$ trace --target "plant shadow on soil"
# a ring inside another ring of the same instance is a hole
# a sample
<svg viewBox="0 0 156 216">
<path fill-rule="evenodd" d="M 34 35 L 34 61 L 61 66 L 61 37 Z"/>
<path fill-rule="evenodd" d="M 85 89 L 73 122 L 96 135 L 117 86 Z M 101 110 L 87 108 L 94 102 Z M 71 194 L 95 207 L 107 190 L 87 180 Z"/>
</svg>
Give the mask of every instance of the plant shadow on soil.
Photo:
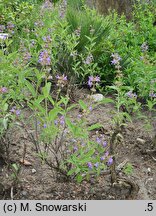
<svg viewBox="0 0 156 216">
<path fill-rule="evenodd" d="M 20 164 L 19 179 L 19 184 L 16 186 L 12 185 L 12 181 L 10 178 L 12 172 L 0 157 L 0 199 L 15 199 L 46 200 L 61 200 L 59 199 L 68 200 L 116 200 L 131 199 L 129 195 L 129 190 L 123 188 L 119 189 L 112 187 L 110 183 L 110 174 L 102 175 L 96 179 L 92 177 L 89 182 L 85 181 L 79 184 L 74 181 L 64 181 L 62 178 L 55 180 L 52 174 L 52 170 L 47 165 L 42 163 L 35 151 L 35 148 L 31 142 L 27 139 L 27 135 L 16 127 L 11 130 L 9 134 L 10 146 L 10 155 L 9 160 L 13 163 L 19 164 L 21 157 L 22 159 L 24 142 L 25 142 L 27 147 L 26 154 L 26 159 L 31 162 L 31 166 L 25 166 Z M 143 200 L 156 199 L 156 186 L 155 182 L 156 178 L 156 168 L 155 163 L 156 163 L 150 155 L 143 153 L 142 149 L 151 149 L 151 134 L 142 128 L 142 122 L 136 119 L 123 130 L 123 141 L 119 143 L 116 149 L 116 153 L 117 165 L 121 163 L 126 159 L 133 165 L 134 169 L 132 174 L 129 178 L 136 182 L 139 187 L 139 191 L 134 199 Z M 93 110 L 87 122 L 91 124 L 97 121 L 103 125 L 104 132 L 105 136 L 109 139 L 112 130 L 111 123 L 111 115 L 113 108 L 111 105 L 100 105 Z M 30 115 L 30 110 L 24 108 L 23 112 L 26 118 Z M 137 138 L 145 139 L 145 143 L 141 144 L 137 142 Z M 73 118 L 78 114 L 78 109 L 71 113 Z M 86 93 L 82 92 L 80 98 L 86 98 Z M 122 169 L 119 174 L 121 177 L 125 175 Z M 93 132 L 92 136 L 94 136 Z"/>
</svg>

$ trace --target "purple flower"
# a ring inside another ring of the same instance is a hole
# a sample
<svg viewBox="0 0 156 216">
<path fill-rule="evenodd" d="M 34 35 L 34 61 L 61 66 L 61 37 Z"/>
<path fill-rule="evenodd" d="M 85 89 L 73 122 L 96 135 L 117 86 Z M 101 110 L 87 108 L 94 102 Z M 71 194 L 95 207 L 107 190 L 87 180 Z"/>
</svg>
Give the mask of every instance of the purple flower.
<svg viewBox="0 0 156 216">
<path fill-rule="evenodd" d="M 29 61 L 31 58 L 31 54 L 29 52 L 25 52 L 23 56 L 25 62 L 26 60 L 26 62 Z"/>
<path fill-rule="evenodd" d="M 44 23 L 41 21 L 36 21 L 34 24 L 35 26 L 40 28 L 44 26 Z"/>
<path fill-rule="evenodd" d="M 92 111 L 93 110 L 92 106 L 89 106 L 89 110 Z"/>
<path fill-rule="evenodd" d="M 8 32 L 12 33 L 13 35 L 14 33 L 14 29 L 15 25 L 11 22 L 8 22 L 7 24 L 7 28 Z"/>
<path fill-rule="evenodd" d="M 155 94 L 152 90 L 149 94 L 149 97 L 154 98 L 156 98 L 156 92 Z"/>
<path fill-rule="evenodd" d="M 120 63 L 121 57 L 117 54 L 119 53 L 115 53 L 110 56 L 114 58 L 113 59 L 111 62 L 112 65 L 118 65 Z"/>
<path fill-rule="evenodd" d="M 77 37 L 80 37 L 81 31 L 81 27 L 80 27 L 78 28 L 74 31 L 74 32 Z"/>
<path fill-rule="evenodd" d="M 67 76 L 64 75 L 64 74 L 61 76 L 57 75 L 56 77 L 57 81 L 57 86 L 61 87 L 62 88 L 66 85 L 67 81 Z"/>
<path fill-rule="evenodd" d="M 89 169 L 92 169 L 93 167 L 92 163 L 91 162 L 87 162 L 89 163 L 87 164 Z"/>
<path fill-rule="evenodd" d="M 21 111 L 20 110 L 16 110 L 15 113 L 18 117 L 21 113 Z"/>
<path fill-rule="evenodd" d="M 90 88 L 91 87 L 92 87 L 93 84 L 95 83 L 95 84 L 99 82 L 100 82 L 100 77 L 99 76 L 93 77 L 94 76 L 89 76 L 88 84 Z"/>
<path fill-rule="evenodd" d="M 142 57 L 141 55 L 140 60 L 143 61 L 144 59 L 143 55 Z"/>
<path fill-rule="evenodd" d="M 110 152 L 106 151 L 105 156 L 106 157 L 108 157 L 109 153 Z"/>
<path fill-rule="evenodd" d="M 60 119 L 60 124 L 63 125 L 65 124 L 65 121 L 64 116 L 61 116 Z"/>
<path fill-rule="evenodd" d="M 55 120 L 54 123 L 56 125 L 58 125 L 58 120 Z"/>
<path fill-rule="evenodd" d="M 66 76 L 63 74 L 62 76 L 56 75 L 56 78 L 59 80 L 67 81 L 67 76 Z"/>
<path fill-rule="evenodd" d="M 77 150 L 78 152 L 78 149 L 76 145 L 73 149 L 75 153 Z"/>
<path fill-rule="evenodd" d="M 77 118 L 80 119 L 82 118 L 82 114 L 78 114 Z"/>
<path fill-rule="evenodd" d="M 111 62 L 111 64 L 115 65 L 119 63 L 118 62 L 116 59 L 113 59 Z"/>
<path fill-rule="evenodd" d="M 48 32 L 53 32 L 55 29 L 56 28 L 48 28 Z"/>
<path fill-rule="evenodd" d="M 7 25 L 7 29 L 9 30 L 13 30 L 15 26 L 12 22 L 8 22 Z"/>
<path fill-rule="evenodd" d="M 64 76 L 63 79 L 65 81 L 67 81 L 67 76 L 62 75 Z"/>
<path fill-rule="evenodd" d="M 45 128 L 47 128 L 47 126 L 45 122 L 43 126 Z"/>
<path fill-rule="evenodd" d="M 51 64 L 51 60 L 47 50 L 42 50 L 44 51 L 40 52 L 39 58 L 38 62 L 43 66 L 46 66 Z"/>
<path fill-rule="evenodd" d="M 91 53 L 90 56 L 89 54 L 84 62 L 84 64 L 87 64 L 88 65 L 92 63 L 93 61 L 93 55 Z"/>
<path fill-rule="evenodd" d="M 90 88 L 92 86 L 92 82 L 90 77 L 89 76 L 88 85 Z"/>
<path fill-rule="evenodd" d="M 97 136 L 96 141 L 99 145 L 101 143 L 101 139 L 98 137 Z"/>
<path fill-rule="evenodd" d="M 111 156 L 108 160 L 107 165 L 109 166 L 113 164 L 113 158 Z"/>
<path fill-rule="evenodd" d="M 57 118 L 54 122 L 55 125 L 59 125 L 57 124 L 64 125 L 65 124 L 65 120 L 64 116 L 60 116 L 58 120 Z"/>
<path fill-rule="evenodd" d="M 67 2 L 66 0 L 63 0 L 61 4 L 60 3 L 59 14 L 60 18 L 62 18 L 63 19 L 65 15 L 66 12 Z"/>
<path fill-rule="evenodd" d="M 81 146 L 84 147 L 87 145 L 83 142 L 82 144 L 81 142 Z"/>
<path fill-rule="evenodd" d="M 48 0 L 47 0 L 43 3 L 42 8 L 43 9 L 52 9 L 52 5 L 53 6 L 51 2 Z"/>
<path fill-rule="evenodd" d="M 12 113 L 13 113 L 17 116 L 19 116 L 21 114 L 21 110 L 16 109 L 16 106 L 13 106 L 10 111 Z"/>
<path fill-rule="evenodd" d="M 11 108 L 10 112 L 14 113 L 15 111 L 16 106 L 15 108 L 15 106 Z"/>
<path fill-rule="evenodd" d="M 0 39 L 4 40 L 8 39 L 9 35 L 10 34 L 5 33 L 7 34 L 4 33 L 2 34 L 0 34 Z"/>
<path fill-rule="evenodd" d="M 7 93 L 8 91 L 9 90 L 5 87 L 1 87 L 0 89 L 0 93 Z"/>
<path fill-rule="evenodd" d="M 36 44 L 36 41 L 35 40 L 31 40 L 31 45 L 33 48 Z"/>
<path fill-rule="evenodd" d="M 126 93 L 126 96 L 130 98 L 137 98 L 137 94 L 132 92 L 133 91 L 130 91 Z"/>
<path fill-rule="evenodd" d="M 42 39 L 46 42 L 51 42 L 52 40 L 50 35 L 42 37 Z"/>
<path fill-rule="evenodd" d="M 97 168 L 99 167 L 99 162 L 98 162 L 93 165 Z"/>
<path fill-rule="evenodd" d="M 106 147 L 107 145 L 107 141 L 104 141 L 103 143 L 103 147 Z"/>
<path fill-rule="evenodd" d="M 144 42 L 141 46 L 141 51 L 144 52 L 148 51 L 148 47 L 149 48 L 147 44 L 147 42 Z"/>
<path fill-rule="evenodd" d="M 105 156 L 103 156 L 99 159 L 102 161 L 106 160 L 105 159 Z"/>
<path fill-rule="evenodd" d="M 100 82 L 100 77 L 98 76 L 97 75 L 94 79 L 95 82 Z"/>
</svg>

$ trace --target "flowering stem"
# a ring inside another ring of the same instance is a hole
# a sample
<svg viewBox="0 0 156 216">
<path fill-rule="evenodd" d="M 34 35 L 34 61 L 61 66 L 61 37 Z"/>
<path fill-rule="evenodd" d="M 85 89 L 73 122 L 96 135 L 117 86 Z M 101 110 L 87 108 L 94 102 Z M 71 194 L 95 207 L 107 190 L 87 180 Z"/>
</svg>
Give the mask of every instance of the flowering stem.
<svg viewBox="0 0 156 216">
<path fill-rule="evenodd" d="M 114 181 L 115 183 L 117 178 L 116 171 L 116 166 L 115 151 L 115 141 L 117 136 L 119 132 L 119 129 L 117 125 L 116 128 L 112 135 L 110 142 L 110 155 L 113 155 L 113 163 L 110 168 L 111 172 L 111 181 L 113 185 Z"/>
<path fill-rule="evenodd" d="M 38 138 L 38 126 L 37 119 L 35 116 L 35 134 L 36 140 L 35 145 L 36 143 L 35 147 L 36 145 L 36 152 L 38 153 L 40 150 Z"/>
<path fill-rule="evenodd" d="M 58 102 L 59 94 L 60 96 L 61 89 L 59 87 L 56 98 L 56 104 Z"/>
<path fill-rule="evenodd" d="M 48 101 L 46 96 L 45 98 L 45 104 L 46 116 L 48 115 Z M 45 82 L 45 86 L 47 86 L 47 76 L 46 74 Z"/>
</svg>

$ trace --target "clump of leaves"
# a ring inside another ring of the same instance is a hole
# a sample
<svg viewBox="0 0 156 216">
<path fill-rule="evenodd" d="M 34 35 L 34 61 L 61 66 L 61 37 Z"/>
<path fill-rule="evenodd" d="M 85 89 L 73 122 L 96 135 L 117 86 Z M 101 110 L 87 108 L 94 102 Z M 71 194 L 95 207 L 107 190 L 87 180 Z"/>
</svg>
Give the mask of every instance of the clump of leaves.
<svg viewBox="0 0 156 216">
<path fill-rule="evenodd" d="M 132 175 L 133 171 L 133 169 L 134 169 L 132 164 L 131 163 L 127 163 L 123 169 L 123 172 L 127 175 Z"/>
</svg>

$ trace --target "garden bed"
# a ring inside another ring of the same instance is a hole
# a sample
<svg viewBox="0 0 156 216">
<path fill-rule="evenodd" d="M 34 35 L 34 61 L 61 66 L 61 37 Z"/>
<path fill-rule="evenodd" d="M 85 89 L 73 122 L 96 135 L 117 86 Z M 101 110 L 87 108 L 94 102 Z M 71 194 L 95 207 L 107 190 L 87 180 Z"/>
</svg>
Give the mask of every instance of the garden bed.
<svg viewBox="0 0 156 216">
<path fill-rule="evenodd" d="M 123 188 L 114 188 L 110 183 L 110 173 L 103 173 L 98 177 L 92 176 L 89 182 L 85 181 L 79 184 L 72 180 L 68 181 L 64 179 L 61 176 L 55 179 L 49 166 L 43 163 L 37 155 L 35 150 L 35 146 L 29 140 L 29 139 L 23 130 L 19 131 L 19 127 L 14 127 L 10 132 L 10 154 L 9 163 L 15 163 L 20 165 L 20 170 L 18 176 L 19 180 L 18 184 L 14 185 L 13 186 L 11 178 L 12 170 L 9 171 L 6 164 L 1 164 L 0 169 L 0 175 L 1 173 L 0 181 L 3 188 L 3 193 L 0 193 L 1 199 L 8 199 L 12 198 L 17 199 L 55 199 L 53 200 L 62 199 L 96 199 L 100 200 L 115 199 L 131 199 L 131 191 Z M 143 154 L 143 149 L 152 149 L 150 135 L 142 127 L 142 123 L 138 120 L 134 120 L 134 122 L 129 124 L 123 131 L 123 138 L 117 145 L 116 151 L 117 165 L 121 164 L 126 158 L 133 166 L 133 171 L 130 176 L 125 175 L 123 169 L 117 175 L 128 178 L 136 183 L 139 187 L 139 191 L 133 199 L 156 199 L 156 187 L 155 183 L 156 177 L 156 169 L 155 162 L 152 157 L 156 157 L 153 155 Z M 88 124 L 93 124 L 97 119 L 103 126 L 104 135 L 109 138 L 112 132 L 111 119 L 111 114 L 114 108 L 109 105 L 100 105 L 94 109 L 88 118 Z M 27 165 L 22 165 L 20 161 L 23 155 L 24 147 L 24 141 L 26 144 L 26 154 L 25 159 L 31 164 Z M 30 110 L 25 108 L 23 112 L 26 119 L 31 114 Z M 71 115 L 74 118 L 78 115 L 78 110 L 74 110 Z M 82 90 L 79 97 L 88 97 Z M 139 138 L 145 140 L 142 144 L 137 140 Z M 95 131 L 91 133 L 94 138 Z M 33 130 L 30 125 L 29 126 L 29 130 Z"/>
</svg>

